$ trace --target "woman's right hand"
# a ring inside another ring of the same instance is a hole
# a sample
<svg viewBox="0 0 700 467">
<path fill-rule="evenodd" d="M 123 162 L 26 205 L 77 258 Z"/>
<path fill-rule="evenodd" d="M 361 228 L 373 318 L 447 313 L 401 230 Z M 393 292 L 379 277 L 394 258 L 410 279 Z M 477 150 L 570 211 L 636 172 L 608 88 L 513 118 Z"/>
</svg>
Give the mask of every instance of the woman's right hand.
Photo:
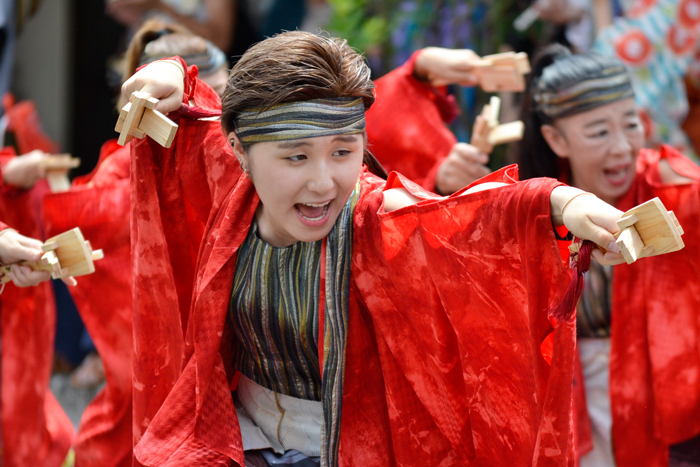
<svg viewBox="0 0 700 467">
<path fill-rule="evenodd" d="M 445 196 L 453 193 L 459 190 L 473 182 L 489 174 L 491 171 L 486 165 L 489 160 L 488 154 L 482 153 L 475 147 L 469 144 L 457 142 L 453 147 L 448 156 L 442 163 L 437 172 L 435 184 L 438 193 Z"/>
<path fill-rule="evenodd" d="M 166 114 L 177 109 L 181 106 L 184 93 L 184 71 L 179 63 L 171 60 L 162 60 L 151 63 L 130 77 L 122 86 L 122 94 L 123 102 L 129 102 L 131 94 L 136 91 L 141 91 L 149 94 L 153 97 L 160 100 L 154 109 Z"/>
</svg>

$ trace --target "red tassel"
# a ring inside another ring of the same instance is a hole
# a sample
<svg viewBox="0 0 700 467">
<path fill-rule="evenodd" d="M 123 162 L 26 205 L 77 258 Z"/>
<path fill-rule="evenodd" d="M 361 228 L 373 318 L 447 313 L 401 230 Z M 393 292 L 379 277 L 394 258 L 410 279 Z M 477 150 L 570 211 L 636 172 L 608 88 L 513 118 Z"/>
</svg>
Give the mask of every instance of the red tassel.
<svg viewBox="0 0 700 467">
<path fill-rule="evenodd" d="M 568 321 L 575 315 L 576 307 L 584 288 L 584 273 L 589 271 L 594 243 L 587 240 L 582 242 L 578 253 L 572 253 L 570 259 L 571 267 L 574 273 L 564 296 L 560 302 L 550 310 L 549 316 L 559 321 Z"/>
</svg>

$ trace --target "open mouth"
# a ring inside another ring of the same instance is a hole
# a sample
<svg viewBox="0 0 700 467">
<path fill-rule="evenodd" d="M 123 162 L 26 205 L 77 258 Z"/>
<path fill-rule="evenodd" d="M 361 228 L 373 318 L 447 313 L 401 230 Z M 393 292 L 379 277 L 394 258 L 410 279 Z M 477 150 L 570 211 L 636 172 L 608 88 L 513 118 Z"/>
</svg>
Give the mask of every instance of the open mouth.
<svg viewBox="0 0 700 467">
<path fill-rule="evenodd" d="M 630 165 L 625 165 L 603 170 L 605 176 L 609 183 L 616 186 L 624 185 L 628 181 L 630 170 Z"/>
<path fill-rule="evenodd" d="M 302 203 L 296 203 L 295 208 L 301 217 L 305 220 L 311 222 L 317 222 L 323 220 L 327 213 L 330 205 L 331 201 L 322 204 Z"/>
</svg>

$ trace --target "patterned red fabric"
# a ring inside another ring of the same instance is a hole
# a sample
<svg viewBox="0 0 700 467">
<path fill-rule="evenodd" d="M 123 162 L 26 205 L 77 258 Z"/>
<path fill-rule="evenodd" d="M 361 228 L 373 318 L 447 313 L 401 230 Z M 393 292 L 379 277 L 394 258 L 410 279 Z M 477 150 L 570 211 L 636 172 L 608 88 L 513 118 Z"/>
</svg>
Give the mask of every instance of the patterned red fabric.
<svg viewBox="0 0 700 467">
<path fill-rule="evenodd" d="M 8 285 L 0 296 L 2 344 L 1 361 L 1 399 L 0 422 L 2 434 L 3 460 L 5 466 L 38 466 L 55 467 L 61 465 L 70 447 L 74 433 L 72 424 L 48 388 L 53 359 L 53 347 L 55 332 L 55 306 L 52 288 L 48 281 L 35 287 L 21 288 Z M 30 190 L 4 189 L 0 191 L 0 219 L 26 236 L 40 239 L 45 238 L 40 225 L 40 202 L 49 190 L 45 181 L 41 180 Z M 24 153 L 36 149 L 49 149 L 37 122 L 32 118 L 25 120 L 17 116 L 36 114 L 8 111 L 8 115 L 18 118 L 14 123 L 15 137 Z M 15 152 L 6 148 L 1 159 L 4 164 Z M 32 137 L 37 135 L 36 146 L 32 146 Z"/>
<path fill-rule="evenodd" d="M 76 179 L 69 192 L 46 194 L 43 204 L 43 219 L 48 237 L 79 227 L 94 249 L 102 248 L 105 258 L 97 262 L 94 274 L 77 278 L 79 285 L 69 290 L 101 358 L 105 370 L 106 386 L 94 398 L 83 413 L 74 445 L 76 467 L 124 467 L 132 465 L 132 406 L 131 402 L 133 345 L 131 320 L 132 316 L 129 225 L 129 167 L 130 149 L 109 141 L 103 145 L 98 165 L 92 174 Z"/>
<path fill-rule="evenodd" d="M 668 446 L 692 438 L 700 433 L 700 302 L 700 241 L 696 233 L 700 230 L 698 211 L 700 197 L 700 169 L 672 147 L 662 146 L 660 152 L 643 149 L 639 157 L 635 182 L 618 207 L 623 211 L 658 196 L 668 209 L 674 212 L 685 232 L 683 239 L 686 247 L 681 251 L 645 259 L 630 265 L 616 266 L 613 275 L 613 291 L 610 374 L 610 390 L 615 454 L 618 467 L 645 465 L 668 466 Z M 662 185 L 658 167 L 660 159 L 666 159 L 677 173 L 697 181 L 682 185 Z"/>
<path fill-rule="evenodd" d="M 439 103 L 444 99 L 433 87 L 414 78 L 413 73 L 415 61 L 420 51 L 417 51 L 405 64 L 376 81 L 376 101 L 366 114 L 369 148 L 388 172 L 398 171 L 427 190 L 435 191 L 435 178 L 439 167 L 457 141 L 455 137 L 445 124 Z"/>
<path fill-rule="evenodd" d="M 541 342 L 553 331 L 546 311 L 560 299 L 570 273 L 563 267 L 551 227 L 549 197 L 556 181 L 541 179 L 516 184 L 517 170 L 512 166 L 482 180 L 508 183 L 501 189 L 437 198 L 396 173 L 386 183 L 367 173 L 362 175 L 362 195 L 355 212 L 351 290 L 341 432 L 340 463 L 347 466 L 504 465 L 573 465 L 571 398 L 575 336 L 575 322 L 561 323 L 555 330 L 551 368 L 540 353 Z M 143 465 L 243 465 L 242 441 L 229 388 L 232 337 L 225 321 L 238 248 L 248 231 L 259 200 L 253 186 L 242 174 L 217 122 L 180 120 L 177 138 L 169 151 L 146 139 L 132 145 L 132 251 L 135 354 L 134 379 L 135 457 Z M 404 187 L 425 202 L 387 214 L 383 212 L 383 189 Z M 218 97 L 194 78 L 190 68 L 185 99 L 205 108 L 218 108 Z"/>
</svg>

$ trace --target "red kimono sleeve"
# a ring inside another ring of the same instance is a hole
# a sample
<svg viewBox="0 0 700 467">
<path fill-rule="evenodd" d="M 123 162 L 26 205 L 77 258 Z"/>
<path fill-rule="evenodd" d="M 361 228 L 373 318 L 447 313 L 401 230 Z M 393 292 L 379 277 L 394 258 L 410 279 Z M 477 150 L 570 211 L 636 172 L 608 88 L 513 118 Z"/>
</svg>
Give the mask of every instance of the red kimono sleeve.
<svg viewBox="0 0 700 467">
<path fill-rule="evenodd" d="M 97 165 L 93 171 L 89 174 L 74 178 L 72 184 L 73 187 L 84 185 L 89 185 L 96 188 L 113 184 L 123 180 L 128 180 L 130 173 L 130 145 L 120 146 L 115 138 L 104 143 L 101 148 Z"/>
<path fill-rule="evenodd" d="M 70 288 L 71 295 L 102 360 L 105 372 L 106 385 L 95 397 L 83 412 L 78 432 L 73 446 L 78 464 L 87 467 L 126 467 L 132 465 L 132 361 L 133 355 L 130 252 L 129 221 L 130 206 L 129 165 L 130 149 L 108 141 L 102 148 L 99 164 L 92 173 L 76 181 L 68 192 L 46 194 L 43 204 L 43 218 L 47 236 L 53 236 L 78 226 L 94 249 L 102 249 L 105 256 L 95 264 L 95 273 L 78 278 L 78 286 Z"/>
<path fill-rule="evenodd" d="M 471 465 L 569 465 L 573 460 L 571 399 L 575 338 L 575 320 L 556 325 L 551 367 L 540 352 L 543 339 L 553 330 L 546 312 L 561 299 L 570 276 L 562 264 L 552 229 L 549 197 L 557 182 L 541 178 L 516 184 L 517 168 L 509 167 L 482 180 L 507 182 L 509 186 L 470 194 L 458 193 L 448 198 L 432 199 L 403 177 L 391 175 L 385 189 L 404 187 L 424 202 L 385 214 L 378 196 L 357 208 L 353 258 L 352 276 L 368 314 L 369 334 L 376 336 L 376 351 L 349 335 L 340 451 L 348 465 L 382 465 L 376 462 L 362 463 L 371 457 L 361 446 L 370 438 L 377 449 L 390 445 L 385 461 L 399 465 L 441 465 L 454 462 Z M 384 396 L 374 399 L 385 406 L 363 407 L 353 404 L 353 394 L 361 401 L 372 388 L 365 384 L 363 368 L 381 367 Z M 373 423 L 368 425 L 364 412 L 372 413 Z"/>
<path fill-rule="evenodd" d="M 415 60 L 420 52 L 416 52 L 404 65 L 376 81 L 376 101 L 367 113 L 367 131 L 369 148 L 388 172 L 397 171 L 430 191 L 435 191 L 435 178 L 439 167 L 447 156 L 457 140 L 446 125 L 446 113 L 443 108 L 455 105 L 447 101 L 443 94 L 428 84 L 418 81 L 413 74 Z"/>
<path fill-rule="evenodd" d="M 131 176 L 131 227 L 133 288 L 134 364 L 134 442 L 137 448 L 139 441 L 180 377 L 183 370 L 185 336 L 193 293 L 195 272 L 205 225 L 211 222 L 210 213 L 216 213 L 219 206 L 241 175 L 240 167 L 225 139 L 218 121 L 194 120 L 175 114 L 171 116 L 180 126 L 171 148 L 163 148 L 149 138 L 132 141 Z M 206 109 L 220 110 L 219 98 L 212 90 L 198 80 L 196 66 L 187 70 L 184 101 Z"/>
</svg>

